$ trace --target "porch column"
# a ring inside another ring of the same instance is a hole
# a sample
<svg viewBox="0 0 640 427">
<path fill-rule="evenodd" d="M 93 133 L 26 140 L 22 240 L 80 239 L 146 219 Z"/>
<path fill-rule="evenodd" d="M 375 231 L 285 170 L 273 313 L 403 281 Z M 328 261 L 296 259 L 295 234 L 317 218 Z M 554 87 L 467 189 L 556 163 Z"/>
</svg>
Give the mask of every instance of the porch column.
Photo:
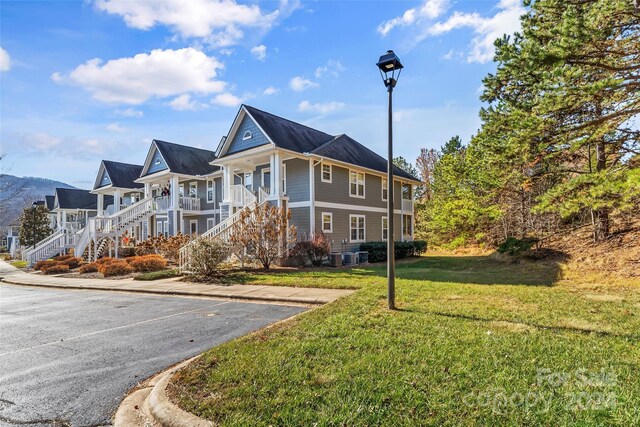
<svg viewBox="0 0 640 427">
<path fill-rule="evenodd" d="M 104 194 L 100 193 L 97 196 L 97 215 L 98 217 L 102 217 L 104 213 Z"/>
<path fill-rule="evenodd" d="M 57 215 L 56 228 L 57 230 L 61 229 L 62 219 L 62 214 L 59 210 L 56 215 Z"/>
<path fill-rule="evenodd" d="M 171 189 L 170 192 L 171 200 L 171 204 L 173 208 L 171 212 L 167 213 L 172 216 L 173 222 L 173 229 L 171 235 L 176 236 L 181 227 L 178 223 L 179 195 L 179 177 L 175 175 L 171 177 L 170 185 Z"/>
<path fill-rule="evenodd" d="M 310 222 L 309 231 L 312 236 L 315 232 L 315 177 L 314 162 L 313 158 L 309 158 L 309 190 L 310 212 Z"/>
<path fill-rule="evenodd" d="M 271 155 L 271 198 L 279 200 L 281 196 L 282 192 L 282 179 L 281 175 L 282 169 L 282 162 L 280 152 L 276 152 Z"/>
<path fill-rule="evenodd" d="M 120 209 L 120 202 L 121 194 L 120 190 L 116 190 L 114 194 L 114 213 L 119 211 Z"/>
<path fill-rule="evenodd" d="M 145 182 L 144 185 L 144 198 L 149 198 L 151 195 L 151 185 L 149 182 Z"/>
<path fill-rule="evenodd" d="M 224 165 L 223 168 L 223 201 L 227 203 L 231 202 L 231 187 L 233 184 L 233 167 L 230 165 Z"/>
</svg>

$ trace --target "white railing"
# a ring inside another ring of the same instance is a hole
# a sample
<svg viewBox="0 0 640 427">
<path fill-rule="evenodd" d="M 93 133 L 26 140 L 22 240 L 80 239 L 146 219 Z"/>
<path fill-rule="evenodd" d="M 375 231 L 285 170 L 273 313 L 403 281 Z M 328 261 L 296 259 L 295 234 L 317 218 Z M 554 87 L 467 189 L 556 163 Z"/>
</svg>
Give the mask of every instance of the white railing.
<svg viewBox="0 0 640 427">
<path fill-rule="evenodd" d="M 151 198 L 146 198 L 128 207 L 117 212 L 112 216 L 105 218 L 96 218 L 95 223 L 96 231 L 103 233 L 113 233 L 117 231 L 121 231 L 126 228 L 144 219 L 149 215 L 154 212 L 156 205 L 155 200 Z"/>
<path fill-rule="evenodd" d="M 263 187 L 259 187 L 258 192 L 258 203 L 261 204 L 268 200 L 269 198 L 269 193 L 266 191 L 265 191 Z"/>
<path fill-rule="evenodd" d="M 244 207 L 256 201 L 257 200 L 256 196 L 243 185 L 232 185 L 231 188 L 231 204 L 234 206 Z"/>
<path fill-rule="evenodd" d="M 201 199 L 200 198 L 190 197 L 179 197 L 179 207 L 182 209 L 189 211 L 200 211 L 201 209 L 200 203 Z"/>
<path fill-rule="evenodd" d="M 47 259 L 63 251 L 67 246 L 69 239 L 69 231 L 66 229 L 60 229 L 41 241 L 32 249 L 23 252 L 23 260 L 28 262 L 28 265 L 31 266 L 38 261 Z"/>
<path fill-rule="evenodd" d="M 402 211 L 405 212 L 413 212 L 413 202 L 412 200 L 402 199 Z"/>
<path fill-rule="evenodd" d="M 77 238 L 74 249 L 74 256 L 78 257 L 82 257 L 85 250 L 89 244 L 91 239 L 91 236 L 95 234 L 96 226 L 96 218 L 90 218 L 88 224 L 84 228 Z"/>
<path fill-rule="evenodd" d="M 170 200 L 169 196 L 158 196 L 160 197 L 155 197 L 153 200 L 154 206 L 154 210 L 157 212 L 165 212 L 169 209 L 170 205 Z"/>
</svg>

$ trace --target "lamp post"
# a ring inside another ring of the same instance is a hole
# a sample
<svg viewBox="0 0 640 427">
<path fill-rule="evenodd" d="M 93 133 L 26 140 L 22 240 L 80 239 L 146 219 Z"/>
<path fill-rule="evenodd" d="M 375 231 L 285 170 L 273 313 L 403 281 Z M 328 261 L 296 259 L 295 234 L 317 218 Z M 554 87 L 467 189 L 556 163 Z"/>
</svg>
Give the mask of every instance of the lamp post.
<svg viewBox="0 0 640 427">
<path fill-rule="evenodd" d="M 32 229 L 33 247 L 35 250 L 36 242 L 36 210 L 38 205 L 38 201 L 32 203 Z"/>
<path fill-rule="evenodd" d="M 393 145 L 392 122 L 392 93 L 403 67 L 399 59 L 392 50 L 388 50 L 385 54 L 380 57 L 377 65 L 388 93 L 388 158 L 387 181 L 387 198 L 388 204 L 387 227 L 387 268 L 388 290 L 388 307 L 391 311 L 395 309 L 395 265 L 394 242 L 394 217 L 393 166 Z"/>
</svg>

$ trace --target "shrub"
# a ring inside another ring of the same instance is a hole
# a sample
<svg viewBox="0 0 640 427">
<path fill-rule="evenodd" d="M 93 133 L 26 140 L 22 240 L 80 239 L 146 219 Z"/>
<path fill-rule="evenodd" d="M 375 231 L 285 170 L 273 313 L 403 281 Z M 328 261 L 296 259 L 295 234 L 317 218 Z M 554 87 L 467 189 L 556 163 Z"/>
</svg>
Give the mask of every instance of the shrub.
<svg viewBox="0 0 640 427">
<path fill-rule="evenodd" d="M 225 242 L 219 239 L 197 239 L 189 248 L 188 253 L 190 268 L 195 275 L 206 277 L 211 277 L 216 275 L 218 265 L 226 259 L 230 253 L 230 246 Z"/>
<path fill-rule="evenodd" d="M 104 277 L 108 277 L 126 275 L 133 272 L 134 270 L 126 261 L 120 260 L 113 260 L 115 261 L 99 264 L 98 271 L 103 274 Z"/>
<path fill-rule="evenodd" d="M 498 246 L 497 251 L 501 253 L 510 255 L 515 256 L 520 255 L 524 252 L 530 250 L 537 241 L 537 239 L 530 238 L 518 239 L 514 237 L 508 237 L 505 241 Z"/>
<path fill-rule="evenodd" d="M 138 256 L 126 259 L 125 263 L 126 262 L 137 272 L 150 272 L 155 271 L 162 270 L 167 266 L 167 262 L 162 256 L 158 255 L 146 255 L 144 256 Z"/>
<path fill-rule="evenodd" d="M 292 249 L 292 255 L 300 260 L 304 264 L 310 263 L 315 266 L 320 266 L 331 250 L 331 243 L 323 233 L 314 233 L 310 240 L 297 242 Z"/>
<path fill-rule="evenodd" d="M 123 248 L 119 248 L 119 256 L 122 258 L 127 258 L 132 257 L 136 255 L 136 248 L 134 247 L 121 247 Z"/>
<path fill-rule="evenodd" d="M 78 272 L 82 274 L 86 273 L 90 273 L 97 272 L 99 264 L 93 262 L 91 263 L 87 263 L 79 267 Z"/>
<path fill-rule="evenodd" d="M 34 270 L 42 270 L 45 268 L 53 266 L 58 264 L 58 262 L 53 260 L 42 260 L 44 261 L 39 261 L 35 263 L 34 267 Z"/>
<path fill-rule="evenodd" d="M 407 242 L 398 241 L 394 242 L 394 251 L 395 259 L 400 259 L 408 257 L 417 256 L 425 252 L 427 247 L 426 241 L 405 241 Z M 368 258 L 370 262 L 379 262 L 386 261 L 387 257 L 387 242 L 371 242 L 360 244 L 360 251 L 367 251 L 369 254 Z"/>
<path fill-rule="evenodd" d="M 179 257 L 179 250 L 191 240 L 191 237 L 180 233 L 177 236 L 165 237 L 163 235 L 152 237 L 138 244 L 135 249 L 135 254 L 139 256 L 151 254 L 161 254 L 166 259 L 173 262 L 177 262 Z"/>
<path fill-rule="evenodd" d="M 74 269 L 77 268 L 84 263 L 84 262 L 83 258 L 77 257 L 70 257 L 63 260 L 59 261 L 59 263 L 64 265 L 68 265 L 70 269 Z"/>
<path fill-rule="evenodd" d="M 177 277 L 181 275 L 178 270 L 171 269 L 169 270 L 164 270 L 152 272 L 144 273 L 134 276 L 134 280 L 146 281 L 157 280 L 167 278 Z"/>
<path fill-rule="evenodd" d="M 111 257 L 104 257 L 96 260 L 96 263 L 100 265 L 105 264 L 112 263 L 110 262 L 116 261 L 116 259 Z"/>
<path fill-rule="evenodd" d="M 73 258 L 73 255 L 60 255 L 52 258 L 52 260 L 57 261 L 65 261 L 71 258 Z"/>
<path fill-rule="evenodd" d="M 54 274 L 59 274 L 68 273 L 69 271 L 69 266 L 64 264 L 59 264 L 55 265 L 52 265 L 48 267 L 42 269 L 43 274 L 47 275 Z"/>
</svg>

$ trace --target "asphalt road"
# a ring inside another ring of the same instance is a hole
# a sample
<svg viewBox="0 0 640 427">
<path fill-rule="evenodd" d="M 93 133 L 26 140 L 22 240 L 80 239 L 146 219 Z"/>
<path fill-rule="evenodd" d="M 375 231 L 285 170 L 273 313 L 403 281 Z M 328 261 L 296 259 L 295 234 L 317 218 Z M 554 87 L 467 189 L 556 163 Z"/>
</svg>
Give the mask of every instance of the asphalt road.
<svg viewBox="0 0 640 427">
<path fill-rule="evenodd" d="M 301 307 L 220 301 L 203 299 L 140 295 L 119 293 L 26 288 L 2 284 L 0 288 L 0 426 L 95 426 L 108 425 L 123 396 L 139 382 L 176 363 L 200 353 L 211 347 L 303 311 Z"/>
</svg>

